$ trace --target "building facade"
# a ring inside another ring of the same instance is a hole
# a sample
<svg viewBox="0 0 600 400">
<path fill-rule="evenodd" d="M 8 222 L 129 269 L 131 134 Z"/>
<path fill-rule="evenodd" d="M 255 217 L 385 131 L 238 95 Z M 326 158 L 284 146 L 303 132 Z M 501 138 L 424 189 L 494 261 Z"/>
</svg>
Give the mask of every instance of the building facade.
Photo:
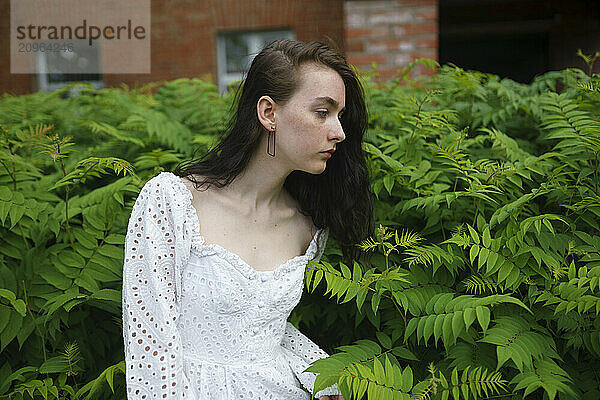
<svg viewBox="0 0 600 400">
<path fill-rule="evenodd" d="M 0 93 L 22 94 L 59 87 L 71 80 L 88 80 L 99 87 L 117 87 L 123 82 L 132 88 L 149 82 L 187 77 L 201 77 L 217 84 L 222 91 L 233 81 L 240 79 L 255 54 L 271 40 L 287 37 L 305 41 L 318 40 L 335 44 L 356 67 L 367 70 L 376 62 L 379 79 L 389 79 L 416 58 L 431 58 L 443 63 L 451 62 L 463 68 L 495 73 L 525 82 L 536 74 L 567 67 L 586 68 L 575 52 L 580 47 L 587 55 L 600 49 L 600 2 L 590 0 L 396 0 L 151 0 L 151 74 L 98 74 L 91 76 L 81 76 L 38 74 L 10 74 L 9 0 L 0 0 Z M 412 75 L 435 73 L 419 66 Z M 52 59 L 43 60 L 47 70 L 52 68 Z"/>
</svg>

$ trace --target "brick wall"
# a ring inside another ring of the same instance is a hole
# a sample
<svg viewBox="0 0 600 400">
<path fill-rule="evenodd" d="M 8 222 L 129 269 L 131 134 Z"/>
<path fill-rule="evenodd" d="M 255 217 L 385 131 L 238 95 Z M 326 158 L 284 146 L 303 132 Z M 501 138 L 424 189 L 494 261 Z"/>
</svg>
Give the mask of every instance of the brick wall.
<svg viewBox="0 0 600 400">
<path fill-rule="evenodd" d="M 245 30 L 287 28 L 291 29 L 297 39 L 305 41 L 331 39 L 344 49 L 343 0 L 273 0 L 151 0 L 152 19 L 151 26 L 151 74 L 108 74 L 103 76 L 105 86 L 117 87 L 123 82 L 131 87 L 153 81 L 186 77 L 207 77 L 216 83 L 217 74 L 216 37 L 218 30 Z M 0 0 L 0 93 L 9 92 L 15 94 L 29 93 L 38 90 L 36 75 L 18 74 L 10 74 L 9 43 L 10 0 Z"/>
<path fill-rule="evenodd" d="M 376 62 L 380 79 L 388 79 L 397 74 L 397 70 L 405 66 L 415 59 L 424 57 L 438 59 L 438 0 L 346 0 L 344 4 L 345 18 L 345 44 L 346 54 L 349 62 L 362 69 L 369 70 L 372 62 Z M 427 73 L 427 69 L 418 67 L 413 70 L 413 75 Z"/>
<path fill-rule="evenodd" d="M 152 42 L 151 46 L 152 74 L 139 76 L 107 75 L 105 79 L 106 86 L 118 86 L 122 80 L 127 83 L 137 81 L 141 83 L 165 79 L 207 76 L 216 84 L 217 80 L 217 69 L 216 40 L 218 31 L 290 28 L 294 33 L 296 38 L 303 41 L 320 40 L 329 35 L 335 42 L 343 42 L 343 19 L 331 19 L 332 15 L 343 15 L 343 0 L 330 0 L 323 2 L 316 0 L 280 0 L 276 1 L 262 0 L 205 0 L 201 2 L 194 0 L 152 0 Z"/>
<path fill-rule="evenodd" d="M 457 30 L 465 30 L 465 42 L 471 37 L 478 37 L 490 27 L 484 26 L 479 31 L 474 29 L 487 19 L 511 20 L 524 19 L 520 25 L 502 22 L 503 29 L 548 32 L 550 41 L 548 51 L 549 62 L 546 70 L 572 66 L 585 67 L 574 51 L 579 47 L 589 54 L 597 50 L 599 41 L 598 6 L 594 0 L 574 0 L 566 3 L 561 0 L 500 0 L 494 10 L 476 0 L 447 1 L 443 3 L 441 25 L 439 0 L 202 0 L 151 0 L 152 7 L 151 48 L 151 74 L 137 75 L 103 75 L 106 86 L 119 86 L 121 82 L 134 86 L 153 81 L 183 77 L 206 77 L 216 83 L 216 35 L 218 31 L 290 28 L 300 40 L 323 40 L 328 36 L 344 51 L 349 61 L 362 69 L 368 70 L 373 61 L 377 63 L 381 79 L 388 79 L 414 59 L 424 57 L 440 60 L 444 53 L 438 51 L 440 37 L 445 50 L 456 56 L 456 52 L 443 39 Z M 10 0 L 0 0 L 0 94 L 7 92 L 15 94 L 27 93 L 37 90 L 37 75 L 10 74 L 9 43 Z M 550 28 L 537 26 L 540 18 L 553 21 Z M 412 74 L 433 73 L 422 67 L 416 67 Z M 477 26 L 469 28 L 469 18 Z"/>
</svg>

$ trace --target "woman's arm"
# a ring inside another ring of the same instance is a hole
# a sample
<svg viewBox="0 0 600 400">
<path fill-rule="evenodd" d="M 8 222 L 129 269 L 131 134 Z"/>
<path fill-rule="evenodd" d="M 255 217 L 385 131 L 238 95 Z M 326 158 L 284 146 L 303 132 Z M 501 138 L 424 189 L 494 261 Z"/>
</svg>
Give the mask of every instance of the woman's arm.
<svg viewBox="0 0 600 400">
<path fill-rule="evenodd" d="M 129 220 L 125 242 L 125 254 L 123 272 L 122 302 L 123 310 L 123 334 L 125 351 L 127 399 L 196 399 L 183 369 L 183 363 L 181 341 L 176 325 L 179 314 L 179 306 L 176 300 L 175 275 L 175 226 L 170 206 L 174 203 L 168 199 L 169 183 L 164 173 L 149 180 L 141 191 L 135 203 Z"/>
</svg>

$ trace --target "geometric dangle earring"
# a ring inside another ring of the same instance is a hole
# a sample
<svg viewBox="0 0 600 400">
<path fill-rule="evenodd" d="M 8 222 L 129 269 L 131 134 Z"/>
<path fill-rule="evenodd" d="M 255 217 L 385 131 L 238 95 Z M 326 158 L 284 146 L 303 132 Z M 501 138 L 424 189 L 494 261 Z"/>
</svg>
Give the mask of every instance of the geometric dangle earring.
<svg viewBox="0 0 600 400">
<path fill-rule="evenodd" d="M 275 127 L 273 126 L 271 126 L 271 132 L 270 130 L 268 134 L 267 149 L 267 154 L 268 154 L 273 157 L 275 156 Z M 271 140 L 271 135 L 273 138 L 272 153 L 270 152 L 271 146 L 270 144 Z"/>
</svg>

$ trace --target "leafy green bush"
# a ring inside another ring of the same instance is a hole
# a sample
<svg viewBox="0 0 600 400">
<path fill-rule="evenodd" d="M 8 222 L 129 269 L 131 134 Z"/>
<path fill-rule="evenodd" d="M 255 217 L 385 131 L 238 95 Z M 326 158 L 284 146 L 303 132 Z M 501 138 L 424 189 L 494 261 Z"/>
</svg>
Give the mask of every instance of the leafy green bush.
<svg viewBox="0 0 600 400">
<path fill-rule="evenodd" d="M 192 156 L 190 142 L 202 149 L 214 142 L 216 134 L 223 126 L 231 96 L 220 97 L 215 86 L 196 79 L 181 79 L 161 84 L 153 95 L 156 83 L 132 91 L 127 88 L 95 90 L 85 87 L 77 97 L 63 98 L 69 87 L 55 93 L 38 93 L 17 97 L 5 95 L 0 99 L 0 133 L 2 138 L 0 178 L 0 269 L 2 308 L 0 312 L 0 394 L 5 398 L 79 398 L 95 394 L 100 398 L 125 398 L 121 302 L 124 234 L 134 201 L 146 181 L 167 166 Z"/>
<path fill-rule="evenodd" d="M 346 343 L 330 358 L 316 361 L 309 369 L 319 373 L 315 391 L 338 381 L 347 398 L 454 398 L 524 398 L 600 398 L 598 370 L 600 366 L 600 224 L 599 160 L 600 142 L 600 80 L 575 69 L 545 73 L 527 85 L 446 64 L 433 79 L 416 85 L 369 88 L 370 130 L 365 149 L 370 155 L 377 216 L 380 226 L 375 237 L 361 244 L 363 251 L 374 252 L 369 260 L 348 266 L 339 263 L 339 251 L 326 252 L 328 262 L 311 265 L 305 277 L 308 288 L 352 306 L 338 309 L 319 303 L 327 326 L 357 327 L 340 338 Z M 299 311 L 303 318 L 315 313 L 307 308 Z"/>
<path fill-rule="evenodd" d="M 352 265 L 343 265 L 338 245 L 331 239 L 321 263 L 310 262 L 306 274 L 307 293 L 292 315 L 292 322 L 305 325 L 307 334 L 333 354 L 314 363 L 309 370 L 320 372 L 315 391 L 337 381 L 348 399 L 479 398 L 599 399 L 600 335 L 600 231 L 599 222 L 600 79 L 576 69 L 548 72 L 527 85 L 445 64 L 434 77 L 379 86 L 365 73 L 370 121 L 364 147 L 368 155 L 378 228 L 375 236 L 360 244 L 366 256 Z M 0 97 L 0 233 L 0 398 L 125 399 L 121 303 L 121 279 L 124 233 L 134 200 L 147 179 L 192 156 L 190 143 L 204 151 L 210 147 L 223 129 L 232 95 L 219 96 L 215 86 L 197 79 L 180 79 L 133 89 L 82 89 L 76 97 L 64 97 L 66 91 Z M 433 60 L 417 60 L 404 73 L 420 62 L 432 66 Z"/>
</svg>

